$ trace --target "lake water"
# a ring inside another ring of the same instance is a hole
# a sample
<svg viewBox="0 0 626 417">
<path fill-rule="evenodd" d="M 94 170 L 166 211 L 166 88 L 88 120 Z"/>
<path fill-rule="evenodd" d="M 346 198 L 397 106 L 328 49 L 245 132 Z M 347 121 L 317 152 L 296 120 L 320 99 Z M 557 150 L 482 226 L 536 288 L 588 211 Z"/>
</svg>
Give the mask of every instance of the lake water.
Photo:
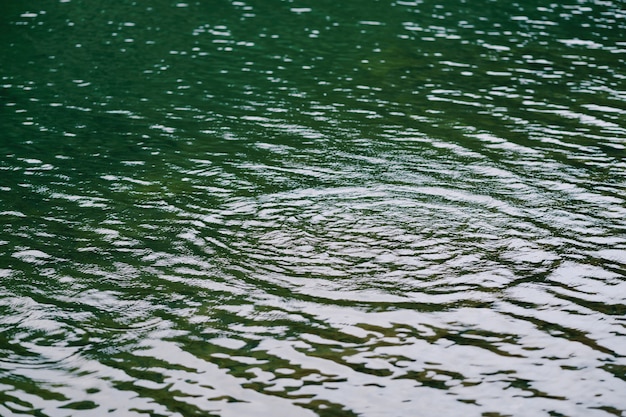
<svg viewBox="0 0 626 417">
<path fill-rule="evenodd" d="M 426 416 L 626 416 L 626 7 L 621 0 L 571 0 L 557 4 L 538 1 L 399 0 L 171 1 L 40 0 L 0 4 L 0 416 L 323 416 L 403 417 Z"/>
</svg>

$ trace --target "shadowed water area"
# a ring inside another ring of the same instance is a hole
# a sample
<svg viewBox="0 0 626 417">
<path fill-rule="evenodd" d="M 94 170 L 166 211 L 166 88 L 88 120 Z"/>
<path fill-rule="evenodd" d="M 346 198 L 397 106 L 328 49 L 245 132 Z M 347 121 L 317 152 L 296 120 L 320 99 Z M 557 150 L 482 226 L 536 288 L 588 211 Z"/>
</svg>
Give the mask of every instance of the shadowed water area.
<svg viewBox="0 0 626 417">
<path fill-rule="evenodd" d="M 274 417 L 553 416 L 626 416 L 626 8 L 623 1 L 512 2 L 481 0 L 210 1 L 45 0 L 0 2 L 0 416 L 270 416 Z"/>
</svg>

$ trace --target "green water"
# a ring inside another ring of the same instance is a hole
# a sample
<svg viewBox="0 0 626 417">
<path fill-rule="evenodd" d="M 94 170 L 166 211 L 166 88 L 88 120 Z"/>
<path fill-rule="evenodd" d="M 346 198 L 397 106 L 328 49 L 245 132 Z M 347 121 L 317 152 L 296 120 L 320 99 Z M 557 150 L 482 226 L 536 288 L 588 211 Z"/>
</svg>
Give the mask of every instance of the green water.
<svg viewBox="0 0 626 417">
<path fill-rule="evenodd" d="M 125 1 L 0 1 L 0 416 L 387 416 L 626 416 L 626 92 L 626 12 L 622 1 L 572 1 L 568 3 L 470 1 Z"/>
</svg>

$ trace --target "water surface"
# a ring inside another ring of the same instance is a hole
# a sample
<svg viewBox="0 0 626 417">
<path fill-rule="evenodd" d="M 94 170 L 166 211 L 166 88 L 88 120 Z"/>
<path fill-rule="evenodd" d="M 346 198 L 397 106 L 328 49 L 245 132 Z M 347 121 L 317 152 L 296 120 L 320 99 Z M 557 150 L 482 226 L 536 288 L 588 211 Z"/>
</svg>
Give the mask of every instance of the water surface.
<svg viewBox="0 0 626 417">
<path fill-rule="evenodd" d="M 0 13 L 0 415 L 75 416 L 591 416 L 626 416 L 626 118 L 626 12 L 621 1 L 573 1 L 569 3 L 469 1 L 152 1 L 45 0 L 34 2 L 2 2 Z"/>
</svg>

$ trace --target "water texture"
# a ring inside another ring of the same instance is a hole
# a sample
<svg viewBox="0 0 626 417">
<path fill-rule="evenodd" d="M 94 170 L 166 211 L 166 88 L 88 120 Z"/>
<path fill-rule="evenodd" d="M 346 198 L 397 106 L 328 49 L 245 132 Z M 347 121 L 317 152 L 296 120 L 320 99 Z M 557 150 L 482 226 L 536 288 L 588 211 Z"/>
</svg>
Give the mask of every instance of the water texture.
<svg viewBox="0 0 626 417">
<path fill-rule="evenodd" d="M 406 417 L 421 416 L 626 416 L 626 7 L 622 1 L 514 2 L 479 0 L 212 1 L 44 0 L 0 3 L 0 416 L 323 416 Z"/>
</svg>

